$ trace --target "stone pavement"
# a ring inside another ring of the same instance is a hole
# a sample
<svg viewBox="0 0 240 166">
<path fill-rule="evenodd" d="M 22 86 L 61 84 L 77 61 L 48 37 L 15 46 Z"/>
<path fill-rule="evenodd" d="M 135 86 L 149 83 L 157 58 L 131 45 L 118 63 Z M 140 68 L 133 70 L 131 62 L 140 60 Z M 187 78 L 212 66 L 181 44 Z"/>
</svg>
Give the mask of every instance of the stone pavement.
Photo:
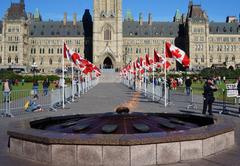
<svg viewBox="0 0 240 166">
<path fill-rule="evenodd" d="M 115 111 L 116 107 L 124 103 L 129 105 L 131 111 L 146 112 L 177 112 L 190 111 L 185 109 L 189 103 L 189 97 L 183 94 L 179 94 L 175 93 L 172 96 L 173 105 L 172 105 L 164 109 L 163 102 L 153 102 L 147 99 L 140 95 L 135 101 L 130 100 L 136 93 L 119 83 L 101 83 L 87 93 L 83 96 L 76 102 L 66 106 L 67 108 L 64 110 L 60 110 L 57 112 L 52 112 L 30 113 L 26 114 L 26 113 L 20 114 L 13 118 L 0 118 L 0 166 L 40 166 L 39 163 L 32 162 L 28 160 L 24 160 L 11 155 L 8 152 L 7 144 L 8 144 L 7 130 L 7 126 L 12 122 L 18 120 L 22 120 L 31 118 L 36 117 L 44 117 L 62 115 L 88 113 L 95 113 L 110 112 Z M 171 166 L 190 166 L 194 165 L 199 166 L 236 166 L 240 165 L 240 159 L 239 155 L 240 151 L 239 144 L 240 146 L 240 118 L 227 115 L 220 115 L 216 114 L 213 116 L 222 116 L 228 120 L 233 121 L 236 125 L 236 145 L 232 148 L 228 150 L 222 152 L 216 155 L 205 158 L 204 159 L 185 162 L 174 164 Z M 199 114 L 201 111 L 201 100 L 200 98 L 196 100 L 199 103 L 198 110 L 189 110 Z"/>
</svg>

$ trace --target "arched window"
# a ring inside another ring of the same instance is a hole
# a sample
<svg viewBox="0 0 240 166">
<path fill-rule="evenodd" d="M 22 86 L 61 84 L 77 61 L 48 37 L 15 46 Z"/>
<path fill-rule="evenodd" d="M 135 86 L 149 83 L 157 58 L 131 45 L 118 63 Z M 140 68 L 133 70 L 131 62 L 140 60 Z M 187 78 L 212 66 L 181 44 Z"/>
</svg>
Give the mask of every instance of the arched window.
<svg viewBox="0 0 240 166">
<path fill-rule="evenodd" d="M 49 64 L 52 65 L 52 59 L 50 57 L 49 62 Z"/>
<path fill-rule="evenodd" d="M 8 63 L 11 63 L 11 57 L 8 57 Z"/>
<path fill-rule="evenodd" d="M 15 57 L 15 63 L 18 64 L 18 57 Z"/>
<path fill-rule="evenodd" d="M 35 58 L 32 58 L 32 64 L 36 63 L 35 62 Z"/>
<path fill-rule="evenodd" d="M 54 49 L 52 47 L 51 51 L 52 55 L 54 53 Z"/>
<path fill-rule="evenodd" d="M 234 54 L 232 57 L 232 61 L 235 62 L 235 58 L 236 59 Z"/>
<path fill-rule="evenodd" d="M 2 57 L 0 57 L 0 65 L 2 62 Z"/>
<path fill-rule="evenodd" d="M 18 51 L 18 47 L 16 45 L 15 47 L 15 51 L 17 52 Z"/>
<path fill-rule="evenodd" d="M 105 29 L 104 34 L 104 40 L 111 40 L 111 32 L 110 28 L 106 28 L 108 29 Z"/>
</svg>

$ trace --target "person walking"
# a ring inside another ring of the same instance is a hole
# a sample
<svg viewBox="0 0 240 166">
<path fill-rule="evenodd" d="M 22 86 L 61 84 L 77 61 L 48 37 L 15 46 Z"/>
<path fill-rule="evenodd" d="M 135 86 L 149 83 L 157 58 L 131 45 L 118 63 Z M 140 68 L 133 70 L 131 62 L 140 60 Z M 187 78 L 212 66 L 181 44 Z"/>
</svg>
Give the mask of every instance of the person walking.
<svg viewBox="0 0 240 166">
<path fill-rule="evenodd" d="M 186 92 L 187 96 L 190 96 L 191 90 L 192 81 L 191 81 L 190 77 L 187 77 L 185 81 Z"/>
<path fill-rule="evenodd" d="M 217 88 L 214 84 L 212 79 L 211 78 L 207 78 L 209 79 L 205 82 L 204 87 L 204 91 L 203 95 L 204 99 L 203 106 L 203 110 L 202 114 L 206 114 L 207 108 L 208 106 L 208 111 L 209 115 L 212 115 L 212 104 L 213 104 L 215 100 L 214 96 L 214 92 L 218 91 L 217 90 Z"/>
</svg>

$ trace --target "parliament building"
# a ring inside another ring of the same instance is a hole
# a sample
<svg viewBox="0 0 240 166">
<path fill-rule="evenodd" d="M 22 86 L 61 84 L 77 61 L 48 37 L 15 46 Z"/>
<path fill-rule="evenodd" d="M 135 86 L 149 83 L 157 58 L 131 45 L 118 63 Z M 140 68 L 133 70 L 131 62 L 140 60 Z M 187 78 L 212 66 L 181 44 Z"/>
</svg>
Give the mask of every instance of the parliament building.
<svg viewBox="0 0 240 166">
<path fill-rule="evenodd" d="M 207 14 L 200 5 L 196 5 L 190 0 L 187 14 L 182 14 L 177 10 L 171 22 L 153 21 L 152 14 L 140 13 L 138 20 L 134 20 L 129 10 L 123 17 L 122 8 L 122 0 L 94 0 L 93 15 L 87 8 L 79 21 L 75 13 L 68 21 L 69 15 L 64 12 L 62 21 L 49 20 L 44 22 L 38 9 L 33 13 L 27 13 L 25 10 L 25 4 L 24 0 L 20 0 L 20 3 L 12 3 L 8 9 L 0 22 L 0 69 L 10 68 L 16 70 L 22 70 L 29 72 L 34 64 L 38 68 L 41 73 L 53 73 L 61 67 L 63 52 L 63 41 L 65 41 L 69 47 L 73 49 L 102 69 L 116 69 L 130 62 L 140 56 L 144 56 L 148 54 L 153 57 L 153 50 L 156 49 L 159 53 L 164 54 L 164 46 L 166 41 L 168 41 L 185 51 L 189 56 L 191 61 L 189 70 L 200 70 L 207 67 L 225 67 L 233 69 L 240 67 L 240 27 L 239 20 L 233 16 L 228 16 L 225 22 L 216 22 L 210 21 Z M 174 61 L 171 61 L 172 65 L 171 70 L 181 70 L 181 66 Z M 147 15 L 147 20 L 143 19 L 143 15 Z"/>
</svg>

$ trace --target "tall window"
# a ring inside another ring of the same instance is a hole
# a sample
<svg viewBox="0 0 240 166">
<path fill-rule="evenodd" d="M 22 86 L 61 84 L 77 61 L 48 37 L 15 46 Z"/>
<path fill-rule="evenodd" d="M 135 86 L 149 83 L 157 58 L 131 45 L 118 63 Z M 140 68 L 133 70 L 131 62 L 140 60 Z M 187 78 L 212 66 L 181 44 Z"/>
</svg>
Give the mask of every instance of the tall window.
<svg viewBox="0 0 240 166">
<path fill-rule="evenodd" d="M 110 28 L 107 28 L 104 32 L 104 40 L 111 40 L 111 32 Z"/>
<path fill-rule="evenodd" d="M 236 59 L 234 54 L 232 57 L 232 61 L 235 62 L 235 58 Z"/>
<path fill-rule="evenodd" d="M 11 57 L 8 57 L 8 63 L 11 63 Z"/>
<path fill-rule="evenodd" d="M 221 62 L 222 60 L 221 55 L 219 55 L 218 60 L 218 62 Z"/>
<path fill-rule="evenodd" d="M 0 57 L 0 65 L 2 62 L 2 57 Z"/>
<path fill-rule="evenodd" d="M 18 57 L 15 57 L 15 63 L 18 64 Z"/>
<path fill-rule="evenodd" d="M 50 57 L 49 62 L 49 64 L 52 65 L 52 59 Z"/>
</svg>

